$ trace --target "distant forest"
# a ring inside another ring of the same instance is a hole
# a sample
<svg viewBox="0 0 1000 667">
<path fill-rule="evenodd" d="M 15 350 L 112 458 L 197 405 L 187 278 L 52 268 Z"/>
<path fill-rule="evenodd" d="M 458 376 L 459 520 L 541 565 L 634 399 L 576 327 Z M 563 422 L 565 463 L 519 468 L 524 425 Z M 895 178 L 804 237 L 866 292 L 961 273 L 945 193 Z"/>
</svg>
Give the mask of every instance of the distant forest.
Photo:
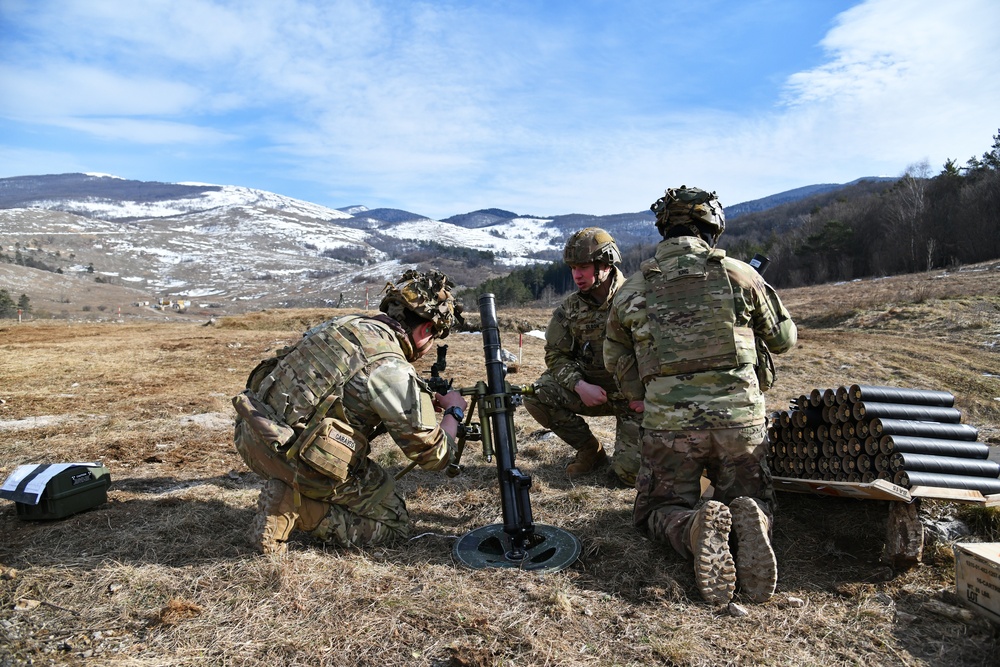
<svg viewBox="0 0 1000 667">
<path fill-rule="evenodd" d="M 766 278 L 775 287 L 792 287 L 938 269 L 1000 258 L 1000 129 L 989 150 L 980 157 L 973 156 L 961 168 L 955 160 L 948 160 L 936 176 L 926 162 L 914 164 L 895 182 L 866 181 L 763 211 L 744 214 L 730 222 L 718 245 L 732 256 L 748 261 L 756 252 L 771 258 Z M 574 287 L 567 268 L 559 262 L 517 269 L 506 277 L 489 280 L 467 294 L 493 292 L 500 304 L 517 305 L 566 293 Z M 652 256 L 656 245 L 644 243 L 623 248 L 622 272 L 630 276 L 643 260 Z"/>
</svg>

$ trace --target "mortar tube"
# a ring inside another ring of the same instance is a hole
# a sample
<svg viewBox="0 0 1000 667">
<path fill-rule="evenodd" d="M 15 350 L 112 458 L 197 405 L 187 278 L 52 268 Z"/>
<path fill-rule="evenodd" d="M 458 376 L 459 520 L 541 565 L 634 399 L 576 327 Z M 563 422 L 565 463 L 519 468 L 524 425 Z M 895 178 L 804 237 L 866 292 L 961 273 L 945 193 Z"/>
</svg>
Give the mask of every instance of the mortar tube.
<svg viewBox="0 0 1000 667">
<path fill-rule="evenodd" d="M 828 388 L 823 391 L 822 400 L 823 406 L 830 407 L 836 404 L 836 392 L 833 388 Z"/>
<path fill-rule="evenodd" d="M 973 442 L 936 438 L 928 438 L 900 435 L 885 435 L 878 442 L 879 449 L 882 453 L 889 454 L 896 452 L 906 452 L 974 459 L 988 459 L 990 451 L 990 445 L 980 442 Z"/>
<path fill-rule="evenodd" d="M 853 384 L 848 391 L 848 395 L 851 402 L 869 401 L 893 403 L 900 403 L 947 407 L 954 407 L 954 396 L 947 391 L 917 389 Z"/>
<path fill-rule="evenodd" d="M 957 458 L 953 457 L 922 454 L 898 452 L 890 455 L 890 467 L 894 470 L 904 470 L 910 472 L 925 472 L 996 478 L 1000 477 L 1000 464 L 990 460 Z"/>
<path fill-rule="evenodd" d="M 823 403 L 823 393 L 819 388 L 815 388 L 810 391 L 809 397 L 809 403 L 811 407 L 819 408 Z"/>
<path fill-rule="evenodd" d="M 1000 494 L 1000 479 L 995 479 L 984 477 L 953 475 L 938 473 L 903 471 L 896 476 L 899 480 L 898 485 L 908 489 L 914 486 L 924 486 L 971 490 L 975 490 L 980 492 L 984 495 Z"/>
<path fill-rule="evenodd" d="M 920 437 L 940 438 L 965 441 L 975 441 L 978 436 L 978 429 L 969 425 L 961 424 L 945 424 L 933 422 L 877 418 L 870 421 L 870 430 L 873 435 L 879 438 L 885 435 L 902 435 Z"/>
<path fill-rule="evenodd" d="M 861 440 L 855 437 L 853 437 L 848 439 L 846 449 L 847 455 L 855 457 L 863 453 L 864 449 Z"/>
<path fill-rule="evenodd" d="M 885 403 L 865 401 L 853 403 L 852 414 L 856 420 L 879 418 L 899 419 L 945 423 L 960 423 L 962 415 L 958 408 L 894 403 Z"/>
</svg>

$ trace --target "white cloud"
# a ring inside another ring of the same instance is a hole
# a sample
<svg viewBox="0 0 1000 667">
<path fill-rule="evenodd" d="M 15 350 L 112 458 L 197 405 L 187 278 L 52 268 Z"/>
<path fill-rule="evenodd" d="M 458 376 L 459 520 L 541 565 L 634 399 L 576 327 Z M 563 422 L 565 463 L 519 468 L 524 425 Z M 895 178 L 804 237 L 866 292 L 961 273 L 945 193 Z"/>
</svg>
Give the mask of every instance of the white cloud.
<svg viewBox="0 0 1000 667">
<path fill-rule="evenodd" d="M 331 204 L 393 205 L 440 217 L 488 205 L 545 215 L 569 212 L 609 213 L 642 209 L 666 187 L 684 182 L 718 190 L 727 205 L 813 182 L 842 182 L 862 176 L 896 172 L 925 157 L 935 166 L 983 152 L 997 128 L 1000 79 L 992 71 L 1000 56 L 1000 6 L 992 0 L 867 0 L 840 14 L 819 44 L 820 62 L 789 76 L 781 98 L 750 104 L 741 86 L 785 76 L 770 69 L 727 90 L 708 85 L 757 50 L 777 48 L 745 25 L 782 13 L 833 18 L 792 1 L 774 0 L 761 4 L 710 3 L 691 16 L 686 3 L 667 4 L 655 11 L 626 4 L 612 11 L 599 4 L 552 7 L 539 3 L 400 3 L 375 0 L 213 2 L 209 0 L 84 0 L 55 3 L 4 2 L 7 23 L 31 27 L 7 38 L 0 56 L 0 115 L 137 145 L 140 153 L 151 145 L 227 144 L 256 152 L 223 156 L 219 162 L 254 164 L 259 188 L 265 177 L 319 184 Z M 201 152 L 189 162 L 190 178 L 207 179 Z M 80 159 L 90 170 L 121 170 Z M 693 31 L 679 28 L 695 18 L 705 19 Z"/>
<path fill-rule="evenodd" d="M 98 67 L 61 62 L 53 62 L 46 65 L 31 68 L 7 66 L 0 67 L 0 89 L 5 90 L 0 102 L 0 114 L 23 119 L 56 118 L 99 114 L 128 115 L 177 114 L 190 110 L 202 95 L 196 88 L 186 83 L 147 77 L 121 75 Z"/>
</svg>

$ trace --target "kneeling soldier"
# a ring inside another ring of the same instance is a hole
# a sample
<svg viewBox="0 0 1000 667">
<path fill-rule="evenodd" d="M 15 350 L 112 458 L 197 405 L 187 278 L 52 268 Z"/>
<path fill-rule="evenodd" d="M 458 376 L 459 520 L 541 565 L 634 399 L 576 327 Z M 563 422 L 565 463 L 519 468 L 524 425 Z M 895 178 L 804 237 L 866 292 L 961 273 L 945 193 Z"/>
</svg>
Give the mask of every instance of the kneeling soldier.
<svg viewBox="0 0 1000 667">
<path fill-rule="evenodd" d="M 255 546 L 265 553 L 281 553 L 293 528 L 308 532 L 318 539 L 342 546 L 376 545 L 407 537 L 410 527 L 406 505 L 391 476 L 369 457 L 369 440 L 386 430 L 405 455 L 426 470 L 443 470 L 454 457 L 456 432 L 468 402 L 456 391 L 434 395 L 411 365 L 462 319 L 451 292 L 453 284 L 443 273 L 407 271 L 396 284 L 388 283 L 376 317 L 353 315 L 330 320 L 306 332 L 301 340 L 260 364 L 249 376 L 246 390 L 232 400 L 237 411 L 235 445 L 247 465 L 266 480 L 260 495 L 252 535 Z M 434 408 L 445 410 L 439 427 Z"/>
<path fill-rule="evenodd" d="M 555 310 L 546 331 L 545 358 L 547 369 L 535 384 L 537 394 L 525 398 L 524 406 L 540 425 L 550 429 L 576 451 L 575 460 L 566 467 L 569 477 L 576 477 L 608 463 L 608 456 L 582 416 L 616 416 L 616 441 L 611 463 L 612 470 L 620 482 L 629 487 L 634 486 L 639 466 L 639 433 L 640 415 L 630 408 L 604 364 L 603 343 L 611 299 L 625 280 L 615 265 L 621 261 L 620 252 L 612 236 L 603 229 L 592 227 L 575 232 L 566 243 L 563 260 L 570 268 L 578 291 L 570 295 Z"/>
</svg>

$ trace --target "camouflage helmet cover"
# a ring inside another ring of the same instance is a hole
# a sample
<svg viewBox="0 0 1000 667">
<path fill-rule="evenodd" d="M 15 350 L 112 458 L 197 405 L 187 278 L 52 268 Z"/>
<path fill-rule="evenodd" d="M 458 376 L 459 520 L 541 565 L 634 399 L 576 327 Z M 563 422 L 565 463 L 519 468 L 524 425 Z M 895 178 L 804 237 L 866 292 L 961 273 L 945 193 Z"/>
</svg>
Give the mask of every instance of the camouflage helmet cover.
<svg viewBox="0 0 1000 667">
<path fill-rule="evenodd" d="M 411 269 L 406 271 L 396 283 L 388 282 L 383 291 L 385 295 L 379 304 L 379 310 L 398 321 L 403 321 L 407 310 L 426 320 L 433 322 L 433 335 L 438 338 L 445 338 L 453 327 L 463 322 L 461 305 L 457 303 L 452 294 L 454 283 L 447 275 L 436 270 L 432 270 L 426 273 Z"/>
<path fill-rule="evenodd" d="M 613 237 L 605 230 L 595 227 L 589 227 L 578 231 L 571 235 L 564 248 L 563 259 L 566 264 L 572 266 L 599 262 L 608 266 L 612 266 L 621 262 L 621 255 L 618 247 Z"/>
<path fill-rule="evenodd" d="M 672 188 L 665 191 L 665 195 L 654 202 L 650 207 L 656 217 L 656 226 L 661 235 L 665 234 L 669 228 L 679 225 L 690 225 L 698 235 L 698 223 L 711 230 L 713 239 L 717 240 L 725 230 L 726 225 L 724 212 L 716 193 L 682 185 L 680 188 Z"/>
</svg>

